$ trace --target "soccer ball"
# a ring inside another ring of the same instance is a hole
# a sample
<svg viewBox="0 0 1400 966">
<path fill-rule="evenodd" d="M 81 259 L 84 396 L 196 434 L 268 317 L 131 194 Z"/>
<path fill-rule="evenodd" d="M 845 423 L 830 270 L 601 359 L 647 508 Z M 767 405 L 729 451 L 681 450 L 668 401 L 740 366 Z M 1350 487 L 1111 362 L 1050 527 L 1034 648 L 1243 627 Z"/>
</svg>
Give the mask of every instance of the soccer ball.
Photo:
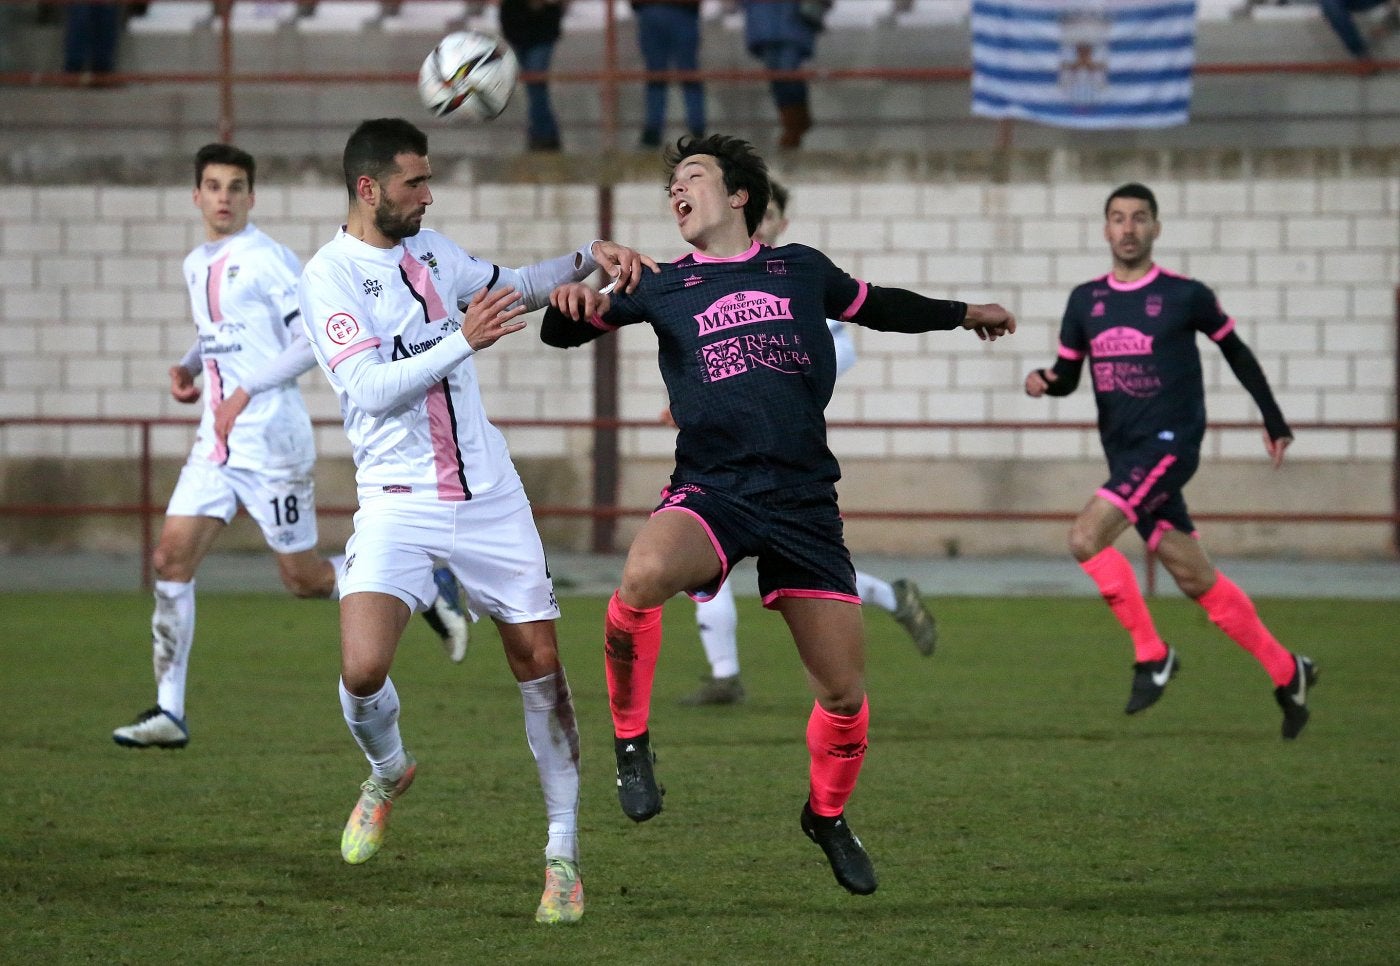
<svg viewBox="0 0 1400 966">
<path fill-rule="evenodd" d="M 467 30 L 452 33 L 443 38 L 425 59 L 420 70 L 418 86 L 421 99 L 431 113 L 439 117 L 451 115 L 477 121 L 491 120 L 501 114 L 511 98 L 519 73 L 518 62 L 512 50 L 503 40 L 475 31 Z"/>
</svg>

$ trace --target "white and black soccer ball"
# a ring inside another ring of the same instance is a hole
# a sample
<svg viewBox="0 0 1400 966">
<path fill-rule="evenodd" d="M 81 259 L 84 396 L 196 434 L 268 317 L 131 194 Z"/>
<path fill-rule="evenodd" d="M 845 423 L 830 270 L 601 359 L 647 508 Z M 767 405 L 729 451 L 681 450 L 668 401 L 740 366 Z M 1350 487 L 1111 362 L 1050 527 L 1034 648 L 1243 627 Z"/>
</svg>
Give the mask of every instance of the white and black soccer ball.
<svg viewBox="0 0 1400 966">
<path fill-rule="evenodd" d="M 465 30 L 446 35 L 422 62 L 418 84 L 420 97 L 430 112 L 439 117 L 454 116 L 476 121 L 490 120 L 500 115 L 509 103 L 519 75 L 519 65 L 514 53 L 505 41 L 477 31 Z"/>
</svg>

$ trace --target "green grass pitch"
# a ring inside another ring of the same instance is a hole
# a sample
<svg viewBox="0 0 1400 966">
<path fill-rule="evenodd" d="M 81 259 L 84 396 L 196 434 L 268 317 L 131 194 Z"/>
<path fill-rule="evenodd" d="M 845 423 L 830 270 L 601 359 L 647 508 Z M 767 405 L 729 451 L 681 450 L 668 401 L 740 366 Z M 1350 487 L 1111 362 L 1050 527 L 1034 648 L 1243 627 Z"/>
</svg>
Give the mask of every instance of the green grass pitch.
<svg viewBox="0 0 1400 966">
<path fill-rule="evenodd" d="M 0 961 L 19 963 L 996 963 L 1400 963 L 1400 696 L 1399 603 L 1261 600 L 1271 630 L 1320 664 L 1312 723 L 1298 742 L 1283 743 L 1267 677 L 1183 598 L 1154 601 L 1163 633 L 1180 651 L 1184 669 L 1156 708 L 1125 718 L 1132 649 L 1097 599 L 934 599 L 943 639 L 932 659 L 920 658 L 888 616 L 867 609 L 870 751 L 848 815 L 874 858 L 882 885 L 872 898 L 847 896 L 797 826 L 806 783 L 805 723 L 812 699 L 780 618 L 741 598 L 741 654 L 750 700 L 743 708 L 681 708 L 676 703 L 705 669 L 688 601 L 670 603 L 651 723 L 667 808 L 645 826 L 628 822 L 616 807 L 600 642 L 603 599 L 564 598 L 561 640 L 583 731 L 582 849 L 588 907 L 580 926 L 544 928 L 531 919 L 542 881 L 543 809 L 521 724 L 520 701 L 492 628 L 478 623 L 465 664 L 450 665 L 421 621 L 411 625 L 394 666 L 406 740 L 421 762 L 418 781 L 399 806 L 381 855 L 357 868 L 339 860 L 338 836 L 367 768 L 344 727 L 336 697 L 337 631 L 335 605 L 259 595 L 202 595 L 190 680 L 191 746 L 179 752 L 121 750 L 108 733 L 153 702 L 145 594 L 5 595 L 0 601 L 5 777 L 0 795 Z"/>
</svg>

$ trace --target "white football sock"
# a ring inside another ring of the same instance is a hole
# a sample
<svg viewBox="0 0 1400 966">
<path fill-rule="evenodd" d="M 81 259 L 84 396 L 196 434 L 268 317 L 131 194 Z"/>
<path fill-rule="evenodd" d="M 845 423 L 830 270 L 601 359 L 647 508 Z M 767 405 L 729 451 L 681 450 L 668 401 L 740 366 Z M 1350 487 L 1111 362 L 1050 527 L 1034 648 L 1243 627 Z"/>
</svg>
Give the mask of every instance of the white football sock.
<svg viewBox="0 0 1400 966">
<path fill-rule="evenodd" d="M 881 579 L 857 570 L 855 574 L 857 591 L 862 603 L 876 606 L 889 613 L 894 613 L 897 608 L 896 598 L 891 584 Z"/>
<path fill-rule="evenodd" d="M 392 681 L 386 678 L 384 686 L 374 695 L 362 697 L 351 694 L 345 687 L 342 679 L 339 683 L 339 695 L 344 717 L 351 733 L 367 758 L 376 777 L 395 781 L 402 775 L 407 763 L 398 725 L 400 710 L 400 702 Z"/>
<path fill-rule="evenodd" d="M 154 673 L 157 685 L 157 702 L 162 709 L 182 720 L 185 716 L 186 679 L 195 623 L 195 581 L 181 582 L 158 580 L 155 585 L 155 607 L 152 619 L 152 640 Z"/>
<path fill-rule="evenodd" d="M 577 820 L 579 801 L 579 737 L 571 693 L 562 666 L 559 671 L 541 678 L 519 683 L 524 711 L 526 738 L 536 761 L 549 823 L 545 857 L 578 861 Z"/>
<path fill-rule="evenodd" d="M 734 594 L 730 583 L 725 581 L 711 600 L 696 603 L 696 617 L 699 634 L 714 678 L 724 678 L 737 676 L 740 670 L 737 646 L 737 609 Z"/>
</svg>

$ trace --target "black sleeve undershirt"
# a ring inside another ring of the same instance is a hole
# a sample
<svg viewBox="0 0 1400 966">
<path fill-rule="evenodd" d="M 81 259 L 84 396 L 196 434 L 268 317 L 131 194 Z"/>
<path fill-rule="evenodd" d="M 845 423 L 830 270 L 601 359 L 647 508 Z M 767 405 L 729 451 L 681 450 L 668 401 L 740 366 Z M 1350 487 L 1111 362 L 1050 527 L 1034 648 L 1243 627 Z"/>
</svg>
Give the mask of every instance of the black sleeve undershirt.
<svg viewBox="0 0 1400 966">
<path fill-rule="evenodd" d="M 866 297 L 857 312 L 846 320 L 877 331 L 909 333 L 958 329 L 966 318 L 967 304 L 963 302 L 929 298 L 905 289 L 871 286 L 867 290 Z"/>
<path fill-rule="evenodd" d="M 1217 343 L 1228 364 L 1241 384 L 1249 393 L 1261 411 L 1266 431 L 1271 439 L 1292 438 L 1293 434 L 1275 400 L 1265 375 L 1253 353 L 1236 332 L 1232 331 Z"/>
</svg>

